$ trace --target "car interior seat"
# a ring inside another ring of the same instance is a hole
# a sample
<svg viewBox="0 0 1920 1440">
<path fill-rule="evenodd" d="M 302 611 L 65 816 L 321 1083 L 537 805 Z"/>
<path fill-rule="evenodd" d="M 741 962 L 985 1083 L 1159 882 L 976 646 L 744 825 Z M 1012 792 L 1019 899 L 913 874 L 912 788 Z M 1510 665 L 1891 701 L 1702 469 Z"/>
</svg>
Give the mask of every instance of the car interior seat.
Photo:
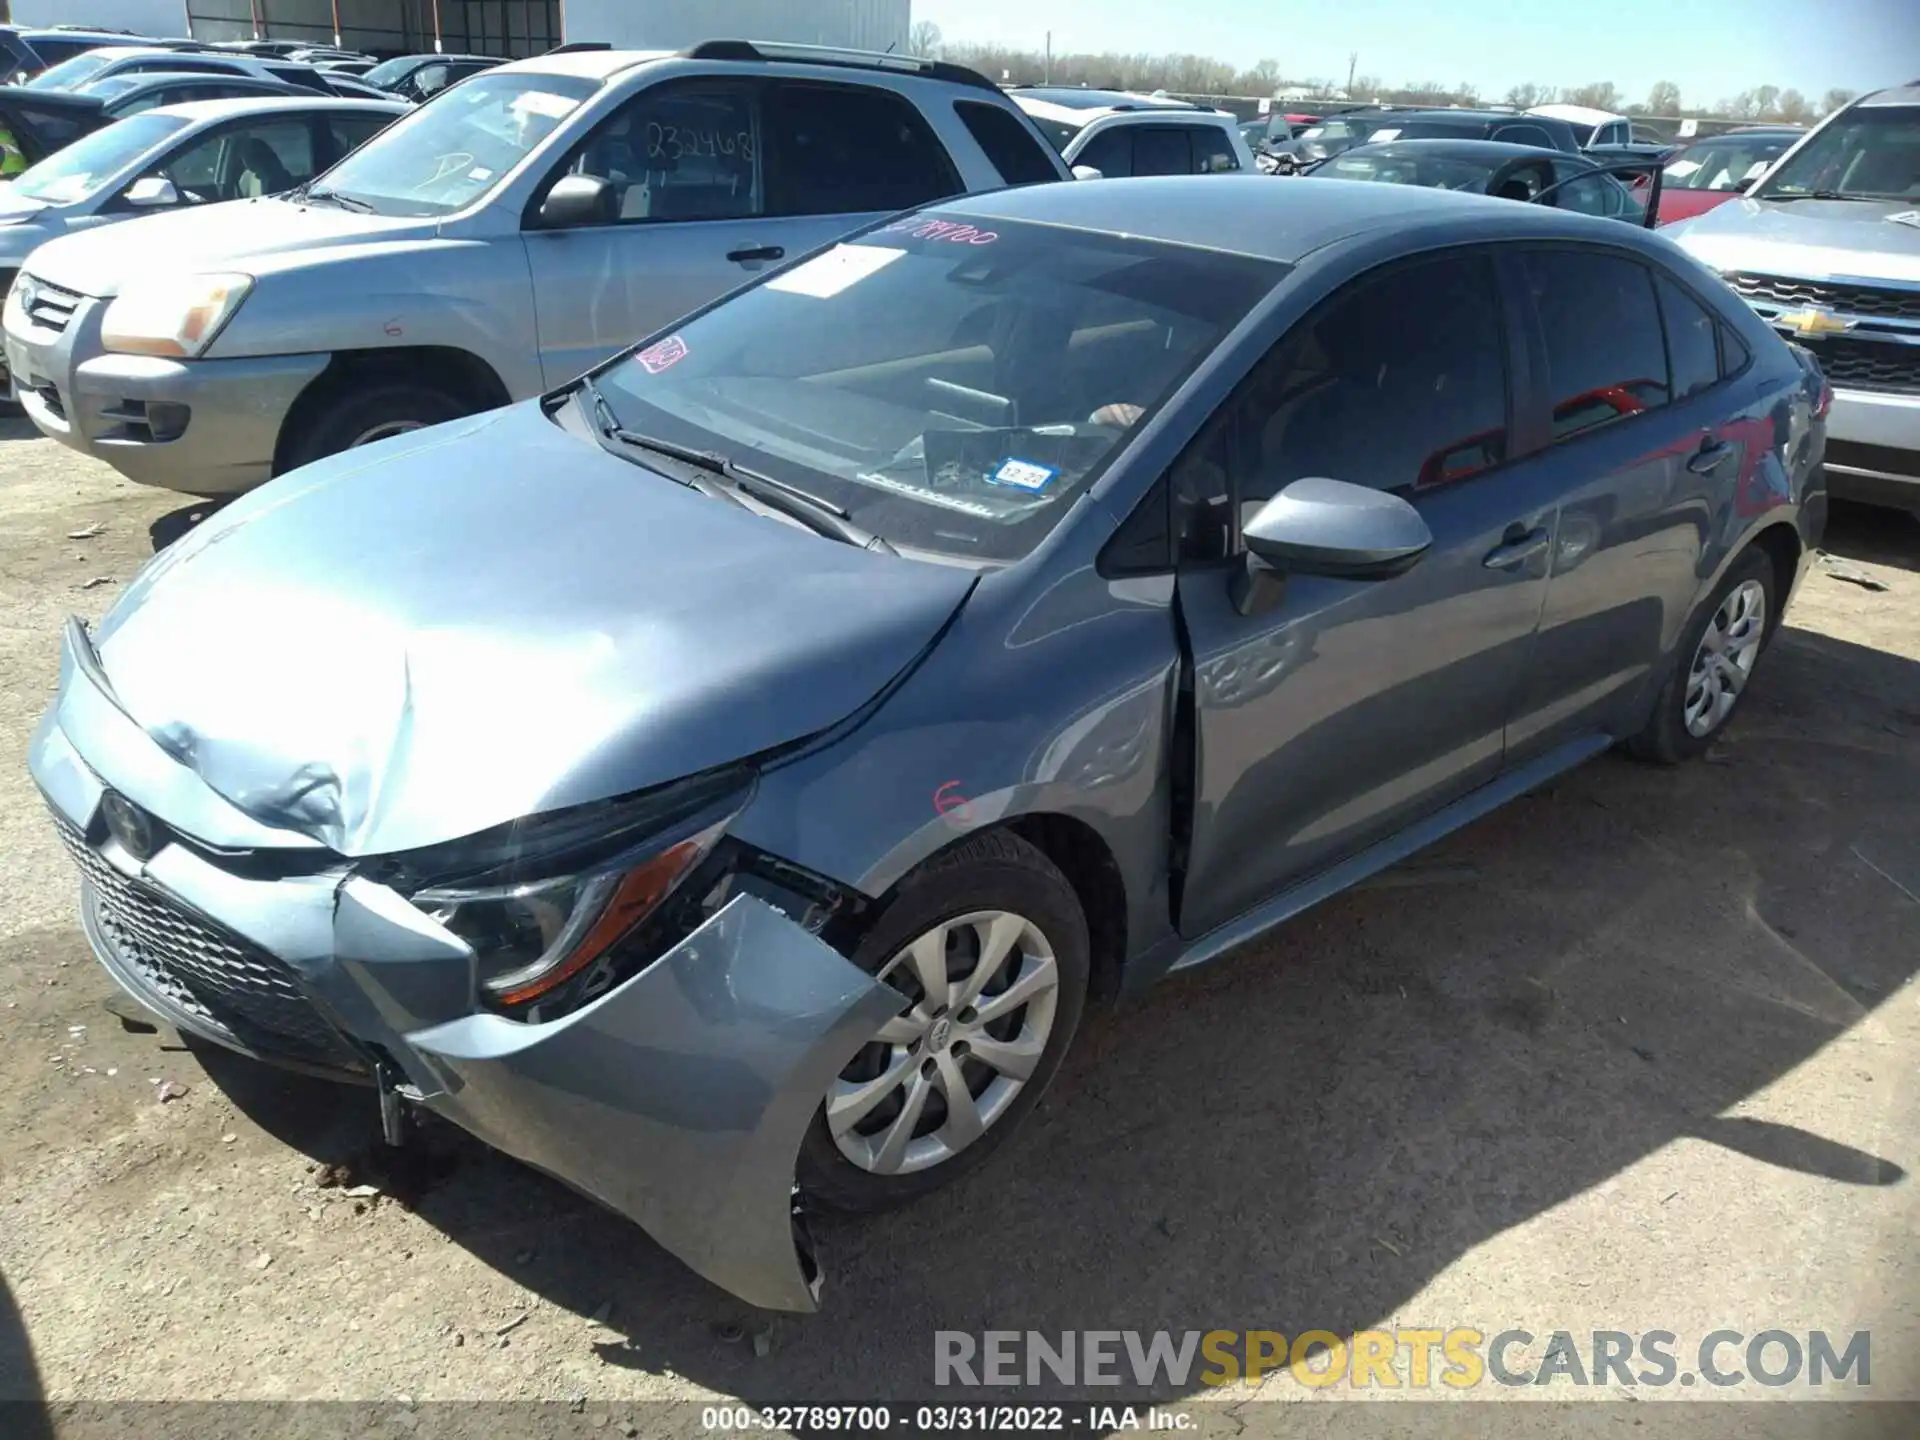
<svg viewBox="0 0 1920 1440">
<path fill-rule="evenodd" d="M 241 198 L 253 198 L 281 193 L 293 187 L 293 178 L 271 146 L 258 137 L 250 137 L 242 141 L 239 150 L 241 167 L 235 183 L 236 194 Z"/>
</svg>

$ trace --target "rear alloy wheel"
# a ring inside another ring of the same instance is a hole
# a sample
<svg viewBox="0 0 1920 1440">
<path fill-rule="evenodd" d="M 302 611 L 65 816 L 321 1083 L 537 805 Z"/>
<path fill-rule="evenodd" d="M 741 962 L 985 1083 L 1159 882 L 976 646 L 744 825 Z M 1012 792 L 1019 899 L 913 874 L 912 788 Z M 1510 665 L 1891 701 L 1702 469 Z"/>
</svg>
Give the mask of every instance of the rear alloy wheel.
<svg viewBox="0 0 1920 1440">
<path fill-rule="evenodd" d="M 831 1210 L 875 1211 L 914 1199 L 979 1164 L 1034 1105 L 1057 1069 L 1081 1017 L 1089 968 L 1087 928 L 1072 886 L 1041 851 L 1007 832 L 989 832 L 936 859 L 906 881 L 851 958 L 904 997 L 901 1012 L 880 1026 L 829 1087 L 798 1157 L 802 1191 Z"/>
<path fill-rule="evenodd" d="M 1643 730 L 1628 742 L 1628 749 L 1642 758 L 1674 764 L 1703 753 L 1723 729 L 1746 692 L 1772 630 L 1776 615 L 1774 567 L 1768 554 L 1751 548 L 1735 562 L 1689 625 L 1673 655 L 1676 662 Z"/>
</svg>

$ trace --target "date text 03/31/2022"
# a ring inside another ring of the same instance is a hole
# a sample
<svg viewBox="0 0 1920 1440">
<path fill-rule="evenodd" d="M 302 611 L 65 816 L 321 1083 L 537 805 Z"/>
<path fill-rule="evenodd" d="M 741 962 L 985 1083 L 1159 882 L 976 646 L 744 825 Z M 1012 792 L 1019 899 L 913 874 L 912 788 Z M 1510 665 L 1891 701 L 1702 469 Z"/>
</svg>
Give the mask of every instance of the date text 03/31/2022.
<svg viewBox="0 0 1920 1440">
<path fill-rule="evenodd" d="M 702 1428 L 709 1433 L 766 1432 L 813 1434 L 839 1431 L 870 1434 L 897 1428 L 906 1433 L 961 1432 L 997 1434 L 1083 1431 L 1106 1434 L 1116 1430 L 1187 1431 L 1196 1428 L 1194 1419 L 1187 1411 L 1156 1406 L 1039 1404 L 1035 1405 L 980 1404 L 876 1405 L 712 1406 L 702 1410 Z"/>
</svg>

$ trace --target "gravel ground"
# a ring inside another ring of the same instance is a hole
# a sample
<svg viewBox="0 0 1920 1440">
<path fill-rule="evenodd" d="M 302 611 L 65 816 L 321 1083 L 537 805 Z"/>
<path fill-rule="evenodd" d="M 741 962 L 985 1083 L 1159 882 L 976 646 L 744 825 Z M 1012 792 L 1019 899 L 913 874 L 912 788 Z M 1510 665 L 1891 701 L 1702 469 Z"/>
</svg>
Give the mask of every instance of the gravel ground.
<svg viewBox="0 0 1920 1440">
<path fill-rule="evenodd" d="M 121 1029 L 75 920 L 75 883 L 20 759 L 53 687 L 61 616 L 99 614 L 153 546 L 148 527 L 178 506 L 3 420 L 0 424 L 0 914 L 0 1358 L 0 1399 L 585 1399 L 601 1424 L 644 1400 L 737 1395 L 760 1403 L 928 1396 L 935 1329 L 1331 1329 L 1410 1325 L 1676 1331 L 1684 1345 L 1713 1329 L 1873 1331 L 1872 1399 L 1920 1398 L 1913 1168 L 1920 1163 L 1920 1012 L 1920 524 L 1887 512 L 1841 511 L 1829 545 L 1879 591 L 1817 571 L 1804 588 L 1740 720 L 1707 762 L 1669 772 L 1607 757 L 1482 822 L 1381 883 L 1323 906 L 1241 956 L 1091 1018 L 1057 1085 L 1018 1142 L 979 1175 L 904 1213 L 827 1230 L 828 1288 L 821 1316 L 768 1322 L 692 1277 L 629 1225 L 456 1134 L 437 1129 L 397 1168 L 379 1161 L 370 1099 Z M 1339 1397 L 1284 1382 L 1207 1400 Z"/>
</svg>

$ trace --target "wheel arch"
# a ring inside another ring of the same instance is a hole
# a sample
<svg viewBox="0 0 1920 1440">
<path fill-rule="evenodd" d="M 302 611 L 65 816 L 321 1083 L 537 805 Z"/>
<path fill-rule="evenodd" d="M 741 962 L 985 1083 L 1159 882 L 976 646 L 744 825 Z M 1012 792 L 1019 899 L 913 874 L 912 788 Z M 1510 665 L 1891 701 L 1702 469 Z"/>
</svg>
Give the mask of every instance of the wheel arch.
<svg viewBox="0 0 1920 1440">
<path fill-rule="evenodd" d="M 470 403 L 475 413 L 509 403 L 512 397 L 505 382 L 489 361 L 459 346 L 425 345 L 336 351 L 325 369 L 308 384 L 287 414 L 276 441 L 273 469 L 276 475 L 284 472 L 301 436 L 317 414 L 340 395 L 356 387 L 399 380 L 440 387 Z"/>
<path fill-rule="evenodd" d="M 1784 520 L 1765 525 L 1729 561 L 1729 566 L 1747 549 L 1759 549 L 1768 555 L 1774 571 L 1775 581 L 1775 602 L 1772 615 L 1767 617 L 1769 631 L 1777 629 L 1782 619 L 1804 552 L 1804 546 L 1796 526 Z"/>
</svg>

